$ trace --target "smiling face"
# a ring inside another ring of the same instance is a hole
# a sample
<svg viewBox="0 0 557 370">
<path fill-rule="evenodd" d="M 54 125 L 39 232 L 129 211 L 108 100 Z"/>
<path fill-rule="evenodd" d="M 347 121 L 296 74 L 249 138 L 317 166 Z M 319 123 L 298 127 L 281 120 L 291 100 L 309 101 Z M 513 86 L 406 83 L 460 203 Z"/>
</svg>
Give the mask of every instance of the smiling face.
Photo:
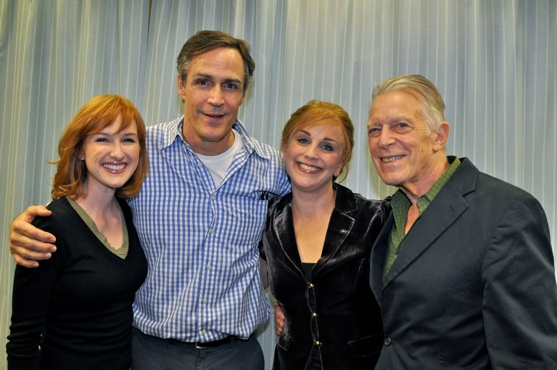
<svg viewBox="0 0 557 370">
<path fill-rule="evenodd" d="M 230 148 L 234 140 L 231 128 L 237 119 L 238 111 L 245 98 L 244 83 L 244 62 L 238 50 L 233 48 L 217 48 L 192 58 L 185 82 L 178 76 L 177 84 L 179 93 L 184 102 L 184 117 L 183 132 L 185 139 L 198 154 L 213 156 L 220 154 Z"/>
<path fill-rule="evenodd" d="M 435 183 L 446 169 L 448 165 L 444 150 L 445 143 L 448 136 L 449 128 L 447 122 L 442 122 L 438 132 L 430 132 L 426 125 L 422 111 L 423 106 L 413 93 L 404 90 L 384 93 L 376 97 L 372 104 L 369 119 L 367 124 L 369 145 L 372 159 L 378 174 L 386 184 L 399 187 L 408 194 L 420 196 L 426 193 Z"/>
<path fill-rule="evenodd" d="M 283 157 L 286 169 L 291 181 L 293 191 L 299 190 L 307 192 L 315 192 L 332 189 L 333 176 L 338 177 L 344 165 L 344 152 L 346 145 L 344 136 L 340 125 L 337 121 L 329 119 L 312 126 L 303 127 L 291 134 L 283 147 Z"/>
<path fill-rule="evenodd" d="M 138 137 L 137 126 L 135 121 L 127 128 L 117 133 L 121 126 L 122 118 L 120 114 L 114 122 L 97 133 L 87 136 L 84 141 L 80 152 L 78 158 L 84 161 L 87 169 L 87 175 L 83 185 L 83 188 L 86 194 L 99 194 L 108 192 L 113 195 L 116 189 L 121 187 L 129 180 L 136 170 L 139 162 L 140 152 L 140 146 Z"/>
</svg>

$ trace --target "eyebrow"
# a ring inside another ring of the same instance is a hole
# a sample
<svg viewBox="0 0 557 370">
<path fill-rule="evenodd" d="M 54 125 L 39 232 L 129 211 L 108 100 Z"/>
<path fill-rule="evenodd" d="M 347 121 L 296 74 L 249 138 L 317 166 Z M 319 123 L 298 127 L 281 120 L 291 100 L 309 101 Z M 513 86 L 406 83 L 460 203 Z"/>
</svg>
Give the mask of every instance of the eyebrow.
<svg viewBox="0 0 557 370">
<path fill-rule="evenodd" d="M 387 124 L 394 122 L 402 121 L 413 122 L 413 120 L 407 116 L 403 115 L 399 115 L 401 116 L 391 117 L 389 117 L 389 118 L 385 120 Z M 377 124 L 377 122 L 370 119 L 369 119 L 367 123 L 368 128 L 369 126 Z"/>
<path fill-rule="evenodd" d="M 128 129 L 123 129 L 115 133 L 109 133 L 104 131 L 104 129 L 100 131 L 91 135 L 91 136 L 100 135 L 105 135 L 112 136 L 120 133 Z M 126 136 L 138 136 L 138 133 L 136 132 L 127 132 L 123 134 Z"/>
<path fill-rule="evenodd" d="M 330 141 L 328 142 L 339 143 L 334 139 L 325 137 L 325 138 L 322 139 L 325 141 Z M 303 130 L 305 129 L 300 129 L 299 132 L 302 132 L 307 135 L 311 137 L 311 134 L 307 131 Z"/>
<path fill-rule="evenodd" d="M 203 78 L 211 80 L 215 80 L 214 76 L 207 74 L 202 73 L 198 73 L 193 76 L 193 77 L 198 78 Z M 226 78 L 223 83 L 235 83 L 242 84 L 242 82 L 240 79 L 230 78 Z"/>
</svg>

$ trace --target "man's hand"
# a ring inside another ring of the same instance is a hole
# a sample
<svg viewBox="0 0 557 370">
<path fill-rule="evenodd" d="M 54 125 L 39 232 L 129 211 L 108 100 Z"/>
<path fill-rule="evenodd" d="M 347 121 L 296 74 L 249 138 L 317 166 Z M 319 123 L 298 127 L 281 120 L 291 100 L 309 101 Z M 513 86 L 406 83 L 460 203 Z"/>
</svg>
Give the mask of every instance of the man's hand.
<svg viewBox="0 0 557 370">
<path fill-rule="evenodd" d="M 279 335 L 283 332 L 285 324 L 285 317 L 279 302 L 275 301 L 274 305 L 275 311 L 276 334 Z"/>
<path fill-rule="evenodd" d="M 29 206 L 26 211 L 15 218 L 11 225 L 10 234 L 10 251 L 16 263 L 25 267 L 38 267 L 39 263 L 37 261 L 49 259 L 52 253 L 56 251 L 55 242 L 55 237 L 51 234 L 34 227 L 31 223 L 37 216 L 46 217 L 51 215 L 51 211 L 42 206 Z"/>
</svg>

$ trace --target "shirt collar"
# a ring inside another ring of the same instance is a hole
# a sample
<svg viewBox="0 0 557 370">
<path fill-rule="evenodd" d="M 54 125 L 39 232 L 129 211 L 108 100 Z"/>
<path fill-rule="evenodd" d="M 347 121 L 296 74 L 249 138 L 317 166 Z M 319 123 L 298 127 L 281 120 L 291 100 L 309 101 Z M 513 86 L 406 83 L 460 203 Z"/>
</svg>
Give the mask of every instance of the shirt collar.
<svg viewBox="0 0 557 370">
<path fill-rule="evenodd" d="M 418 207 L 421 215 L 425 210 L 456 171 L 461 163 L 458 157 L 449 156 L 448 159 L 450 166 L 441 176 L 425 195 L 418 198 Z M 405 216 L 410 206 L 410 201 L 404 193 L 400 189 L 392 196 L 391 204 L 395 217 L 399 214 L 403 213 Z"/>
<path fill-rule="evenodd" d="M 261 149 L 261 144 L 259 143 L 249 135 L 243 123 L 238 118 L 232 127 L 242 136 L 244 147 L 250 155 L 254 150 L 260 157 L 269 158 L 269 155 Z M 162 142 L 162 149 L 167 148 L 173 144 L 176 140 L 178 138 L 187 146 L 191 148 L 184 138 L 182 129 L 184 118 L 182 117 L 173 121 L 166 132 Z"/>
</svg>

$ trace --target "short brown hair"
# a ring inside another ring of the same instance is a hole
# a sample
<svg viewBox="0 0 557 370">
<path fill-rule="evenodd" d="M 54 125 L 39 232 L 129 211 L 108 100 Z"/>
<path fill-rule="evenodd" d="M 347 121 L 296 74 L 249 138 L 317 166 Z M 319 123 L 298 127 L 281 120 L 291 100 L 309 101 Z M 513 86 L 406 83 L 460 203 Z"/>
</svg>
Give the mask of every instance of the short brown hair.
<svg viewBox="0 0 557 370">
<path fill-rule="evenodd" d="M 85 163 L 77 157 L 82 149 L 84 140 L 89 136 L 97 133 L 109 126 L 121 115 L 122 122 L 118 132 L 128 128 L 135 120 L 137 128 L 138 138 L 140 146 L 140 155 L 138 167 L 132 176 L 122 187 L 117 189 L 115 195 L 124 198 L 132 197 L 138 194 L 148 171 L 148 161 L 146 149 L 146 131 L 144 122 L 138 110 L 131 101 L 119 95 L 99 95 L 88 101 L 75 115 L 65 128 L 58 145 L 59 161 L 49 163 L 57 165 L 57 169 L 53 182 L 51 194 L 54 200 L 64 196 L 79 197 L 83 198 L 88 195 L 84 193 L 83 185 L 87 175 L 87 169 Z"/>
<path fill-rule="evenodd" d="M 244 62 L 244 74 L 243 93 L 245 93 L 253 78 L 253 73 L 255 69 L 255 63 L 249 52 L 249 44 L 244 40 L 235 38 L 223 32 L 217 31 L 204 30 L 198 32 L 185 42 L 177 59 L 177 69 L 182 81 L 185 81 L 193 58 L 215 49 L 220 48 L 233 48 L 238 50 Z"/>
<path fill-rule="evenodd" d="M 295 111 L 285 125 L 282 132 L 281 145 L 281 151 L 283 151 L 292 134 L 304 128 L 317 125 L 326 120 L 332 120 L 339 124 L 345 140 L 345 146 L 343 152 L 343 156 L 344 166 L 339 177 L 339 181 L 343 181 L 347 175 L 354 145 L 354 126 L 347 112 L 340 106 L 334 103 L 327 102 L 316 100 L 312 100 Z"/>
</svg>

